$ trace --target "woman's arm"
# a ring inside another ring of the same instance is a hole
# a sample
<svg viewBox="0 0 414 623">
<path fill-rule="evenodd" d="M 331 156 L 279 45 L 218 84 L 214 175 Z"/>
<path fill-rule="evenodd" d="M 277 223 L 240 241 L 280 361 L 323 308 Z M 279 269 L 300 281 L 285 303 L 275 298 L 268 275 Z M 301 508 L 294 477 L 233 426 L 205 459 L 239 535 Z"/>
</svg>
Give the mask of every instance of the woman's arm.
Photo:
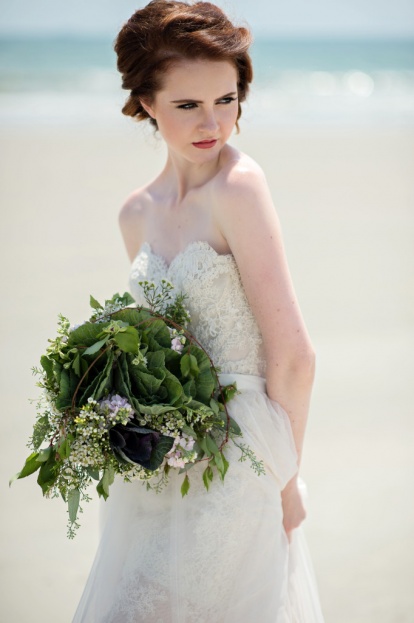
<svg viewBox="0 0 414 623">
<path fill-rule="evenodd" d="M 249 162 L 245 165 L 238 163 L 230 170 L 220 185 L 220 203 L 215 210 L 216 222 L 227 241 L 237 262 L 245 292 L 259 326 L 263 338 L 266 360 L 266 380 L 268 396 L 280 403 L 289 416 L 300 464 L 314 374 L 315 359 L 313 349 L 303 320 L 293 286 L 286 259 L 279 222 L 264 175 L 258 166 Z M 301 505 L 295 476 L 288 484 L 283 493 L 285 516 L 285 527 L 288 532 L 304 518 L 304 509 Z"/>
</svg>

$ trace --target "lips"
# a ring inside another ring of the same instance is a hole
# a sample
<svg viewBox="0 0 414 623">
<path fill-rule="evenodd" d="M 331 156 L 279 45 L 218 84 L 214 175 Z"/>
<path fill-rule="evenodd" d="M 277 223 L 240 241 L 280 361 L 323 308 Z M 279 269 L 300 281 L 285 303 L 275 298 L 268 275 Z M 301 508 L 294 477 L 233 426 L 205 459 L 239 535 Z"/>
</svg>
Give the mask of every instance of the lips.
<svg viewBox="0 0 414 623">
<path fill-rule="evenodd" d="M 217 139 L 207 139 L 209 140 L 205 140 L 198 142 L 196 142 L 192 143 L 194 147 L 201 149 L 209 149 L 213 147 L 214 147 L 217 142 Z"/>
</svg>

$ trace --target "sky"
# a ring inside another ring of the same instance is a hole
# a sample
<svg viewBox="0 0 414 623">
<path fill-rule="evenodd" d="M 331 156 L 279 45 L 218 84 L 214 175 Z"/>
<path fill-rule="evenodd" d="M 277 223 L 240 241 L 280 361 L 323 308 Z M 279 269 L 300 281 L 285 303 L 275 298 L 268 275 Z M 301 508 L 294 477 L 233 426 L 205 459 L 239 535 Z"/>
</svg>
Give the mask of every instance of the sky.
<svg viewBox="0 0 414 623">
<path fill-rule="evenodd" d="M 326 36 L 347 37 L 357 36 L 414 37 L 414 0 L 216 0 L 216 4 L 225 9 L 228 14 L 239 21 L 246 20 L 256 35 L 271 34 L 282 36 Z M 91 34 L 112 36 L 132 13 L 146 4 L 144 0 L 0 0 L 0 34 Z"/>
</svg>

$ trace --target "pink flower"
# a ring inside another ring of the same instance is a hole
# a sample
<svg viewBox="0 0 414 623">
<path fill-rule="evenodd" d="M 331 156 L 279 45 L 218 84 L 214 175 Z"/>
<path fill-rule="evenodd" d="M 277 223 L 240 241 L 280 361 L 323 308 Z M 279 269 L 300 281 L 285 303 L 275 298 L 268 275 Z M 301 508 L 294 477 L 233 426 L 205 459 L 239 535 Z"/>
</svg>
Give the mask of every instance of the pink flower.
<svg viewBox="0 0 414 623">
<path fill-rule="evenodd" d="M 168 458 L 167 462 L 170 466 L 178 468 L 184 468 L 185 464 L 185 463 L 184 459 L 176 457 L 177 456 L 173 456 L 169 458 Z"/>
<path fill-rule="evenodd" d="M 181 352 L 183 348 L 183 345 L 179 337 L 174 337 L 171 342 L 171 348 L 177 352 Z"/>
</svg>

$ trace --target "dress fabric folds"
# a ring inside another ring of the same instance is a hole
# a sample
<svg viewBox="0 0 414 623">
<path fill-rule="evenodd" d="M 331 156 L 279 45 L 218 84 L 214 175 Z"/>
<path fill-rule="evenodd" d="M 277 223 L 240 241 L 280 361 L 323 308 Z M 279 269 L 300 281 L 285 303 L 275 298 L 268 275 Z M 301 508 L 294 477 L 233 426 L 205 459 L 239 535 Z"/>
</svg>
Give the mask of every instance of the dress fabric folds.
<svg viewBox="0 0 414 623">
<path fill-rule="evenodd" d="M 208 243 L 197 241 L 189 245 L 169 265 L 145 242 L 131 266 L 130 289 L 138 304 L 145 304 L 139 281 L 145 279 L 158 283 L 163 279 L 171 280 L 177 292 L 187 293 L 186 303 L 192 319 L 191 330 L 221 370 L 220 379 L 222 384 L 236 381 L 239 392 L 228 404 L 229 413 L 238 423 L 243 433 L 243 440 L 265 464 L 265 474 L 258 475 L 247 460 L 240 462 L 240 450 L 230 441 L 225 450 L 230 466 L 223 483 L 216 476 L 207 493 L 201 475 L 206 465 L 197 465 L 189 471 L 191 486 L 187 496 L 182 498 L 180 490 L 183 476 L 172 470 L 169 484 L 160 494 L 148 490 L 138 481 L 126 484 L 119 478 L 111 488 L 109 499 L 101 504 L 102 526 L 100 544 L 73 623 L 250 623 L 259 619 L 261 623 L 323 623 L 316 583 L 302 528 L 294 529 L 292 541 L 288 541 L 282 522 L 281 490 L 297 471 L 297 457 L 289 419 L 280 405 L 267 397 L 264 377 L 265 367 L 261 337 L 245 295 L 233 255 L 219 255 Z M 303 496 L 306 488 L 300 480 Z"/>
</svg>

